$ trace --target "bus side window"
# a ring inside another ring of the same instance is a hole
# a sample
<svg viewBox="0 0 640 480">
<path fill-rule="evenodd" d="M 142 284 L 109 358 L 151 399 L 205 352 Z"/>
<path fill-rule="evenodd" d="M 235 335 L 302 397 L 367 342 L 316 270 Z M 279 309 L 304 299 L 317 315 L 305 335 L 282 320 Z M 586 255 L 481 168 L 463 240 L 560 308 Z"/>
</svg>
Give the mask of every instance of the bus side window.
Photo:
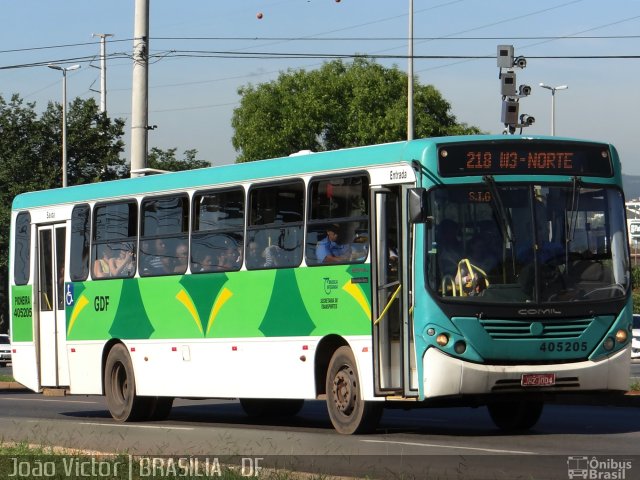
<svg viewBox="0 0 640 480">
<path fill-rule="evenodd" d="M 306 236 L 306 251 L 305 256 L 307 265 L 316 265 L 326 263 L 331 259 L 331 263 L 364 263 L 368 257 L 369 247 L 368 214 L 369 209 L 368 194 L 369 182 L 367 176 L 363 175 L 359 176 L 322 178 L 310 182 L 309 191 L 310 205 Z M 330 250 L 332 255 L 323 256 Z M 320 255 L 325 259 L 317 257 L 320 249 Z M 328 238 L 330 229 L 332 238 Z"/>
<path fill-rule="evenodd" d="M 17 215 L 15 225 L 14 270 L 14 280 L 17 285 L 25 285 L 29 282 L 30 264 L 30 235 L 31 231 L 30 216 L 29 212 L 21 212 Z"/>
<path fill-rule="evenodd" d="M 304 200 L 304 184 L 301 180 L 282 184 L 254 187 L 250 192 L 250 220 L 247 230 L 247 268 L 251 269 L 295 267 L 301 264 L 302 258 L 302 243 Z"/>
<path fill-rule="evenodd" d="M 243 249 L 244 241 L 244 190 L 240 188 L 235 188 L 230 190 L 214 191 L 198 193 L 194 196 L 191 247 L 192 251 L 191 260 L 191 271 L 195 273 L 204 272 L 227 271 L 233 271 L 241 269 L 244 253 Z"/>
<path fill-rule="evenodd" d="M 70 277 L 72 281 L 83 281 L 87 279 L 89 273 L 90 253 L 90 209 L 89 205 L 76 205 L 72 211 L 71 222 L 70 263 Z"/>
<path fill-rule="evenodd" d="M 93 212 L 93 242 L 90 262 L 94 267 L 92 273 L 92 278 L 121 278 L 132 277 L 135 273 L 135 252 L 137 248 L 137 203 L 132 200 L 95 205 Z M 103 264 L 100 273 L 97 266 Z M 105 252 L 109 258 L 104 258 Z"/>
<path fill-rule="evenodd" d="M 141 268 L 140 272 L 141 276 L 151 276 L 177 274 L 185 273 L 188 262 L 183 262 L 188 254 L 183 247 L 187 244 L 189 223 L 189 200 L 186 194 L 169 196 L 144 198 L 141 204 L 141 230 L 140 235 L 142 248 L 140 252 L 139 259 Z"/>
</svg>

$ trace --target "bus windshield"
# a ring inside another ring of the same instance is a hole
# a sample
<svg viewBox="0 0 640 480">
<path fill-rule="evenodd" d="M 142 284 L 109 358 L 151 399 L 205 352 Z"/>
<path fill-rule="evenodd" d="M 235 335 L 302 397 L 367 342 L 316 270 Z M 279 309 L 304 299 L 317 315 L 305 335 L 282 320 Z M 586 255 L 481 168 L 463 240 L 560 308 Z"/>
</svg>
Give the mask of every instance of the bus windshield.
<svg viewBox="0 0 640 480">
<path fill-rule="evenodd" d="M 604 300 L 625 297 L 630 281 L 626 228 L 622 193 L 616 188 L 583 185 L 577 177 L 569 185 L 526 184 L 498 185 L 488 175 L 481 184 L 432 189 L 429 198 L 433 220 L 428 226 L 426 249 L 428 286 L 437 296 L 464 302 L 525 303 L 548 303 Z"/>
</svg>

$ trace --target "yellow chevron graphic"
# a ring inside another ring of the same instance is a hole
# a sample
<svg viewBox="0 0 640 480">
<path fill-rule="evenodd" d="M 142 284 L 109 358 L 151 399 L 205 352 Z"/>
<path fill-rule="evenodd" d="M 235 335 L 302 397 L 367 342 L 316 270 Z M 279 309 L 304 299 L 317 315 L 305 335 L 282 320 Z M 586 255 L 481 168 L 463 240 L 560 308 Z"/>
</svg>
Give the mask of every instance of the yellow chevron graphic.
<svg viewBox="0 0 640 480">
<path fill-rule="evenodd" d="M 233 294 L 228 288 L 224 287 L 218 296 L 212 308 L 209 319 L 207 330 L 207 335 L 208 335 L 212 325 L 219 311 L 223 306 L 233 295 Z"/>
<path fill-rule="evenodd" d="M 91 302 L 87 299 L 83 294 L 75 303 L 70 319 L 69 326 L 67 332 L 67 338 L 72 329 L 75 322 L 77 318 L 83 309 Z"/>
<path fill-rule="evenodd" d="M 192 300 L 186 291 L 183 289 L 176 295 L 176 299 L 182 303 L 189 312 L 197 325 L 200 331 L 204 336 L 202 325 L 198 313 Z"/>
<path fill-rule="evenodd" d="M 341 288 L 353 297 L 363 310 L 366 316 L 371 320 L 371 309 L 369 303 L 367 299 L 364 295 L 361 289 L 355 284 L 349 281 Z"/>
</svg>

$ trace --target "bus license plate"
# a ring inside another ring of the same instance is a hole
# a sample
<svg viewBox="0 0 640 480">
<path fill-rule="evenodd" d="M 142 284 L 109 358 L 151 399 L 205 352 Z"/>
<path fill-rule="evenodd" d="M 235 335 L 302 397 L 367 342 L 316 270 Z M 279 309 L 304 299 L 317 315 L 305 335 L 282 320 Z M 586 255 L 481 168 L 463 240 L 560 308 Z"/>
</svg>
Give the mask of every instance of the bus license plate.
<svg viewBox="0 0 640 480">
<path fill-rule="evenodd" d="M 521 378 L 521 386 L 526 387 L 534 387 L 551 386 L 555 385 L 556 375 L 552 373 L 545 373 L 541 374 L 523 374 Z"/>
</svg>

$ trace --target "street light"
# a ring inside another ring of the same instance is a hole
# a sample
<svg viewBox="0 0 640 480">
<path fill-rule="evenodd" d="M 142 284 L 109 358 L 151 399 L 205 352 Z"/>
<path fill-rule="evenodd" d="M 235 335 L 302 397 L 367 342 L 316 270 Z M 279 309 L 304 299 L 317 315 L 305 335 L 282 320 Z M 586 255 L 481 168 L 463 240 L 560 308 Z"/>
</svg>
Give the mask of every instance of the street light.
<svg viewBox="0 0 640 480">
<path fill-rule="evenodd" d="M 63 75 L 62 90 L 62 157 L 62 187 L 67 187 L 67 159 L 66 136 L 66 128 L 67 124 L 66 115 L 67 93 L 66 80 L 66 75 L 67 71 L 76 70 L 80 68 L 80 65 L 74 65 L 67 67 L 63 67 L 56 64 L 48 64 L 49 68 L 61 71 Z"/>
<path fill-rule="evenodd" d="M 540 83 L 539 86 L 546 89 L 550 90 L 552 95 L 551 96 L 551 136 L 555 136 L 555 91 L 560 90 L 568 89 L 568 85 L 564 85 L 553 87 L 549 86 L 543 83 Z"/>
</svg>

